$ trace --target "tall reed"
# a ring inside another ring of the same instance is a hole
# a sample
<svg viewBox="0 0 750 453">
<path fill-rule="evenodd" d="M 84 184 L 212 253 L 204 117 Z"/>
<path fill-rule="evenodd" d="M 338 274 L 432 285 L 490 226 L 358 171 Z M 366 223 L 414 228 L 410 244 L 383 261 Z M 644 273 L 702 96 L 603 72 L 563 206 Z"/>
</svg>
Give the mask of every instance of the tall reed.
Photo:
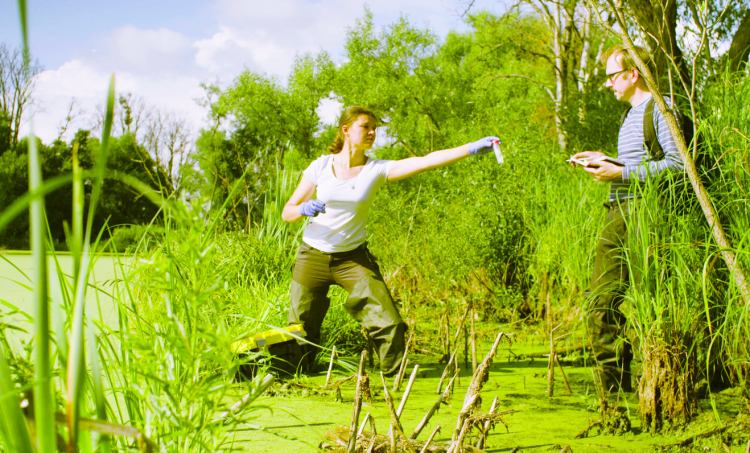
<svg viewBox="0 0 750 453">
<path fill-rule="evenodd" d="M 722 221 L 727 227 L 738 261 L 745 270 L 750 269 L 750 183 L 750 163 L 749 157 L 750 139 L 746 126 L 750 120 L 750 78 L 747 73 L 733 74 L 728 73 L 707 89 L 705 94 L 706 116 L 701 127 L 717 168 L 711 172 L 714 179 L 710 187 L 712 198 Z M 748 307 L 743 305 L 733 281 L 727 278 L 721 279 L 726 272 L 717 259 L 719 251 L 712 248 L 710 257 L 705 261 L 703 277 L 707 285 L 714 283 L 724 296 L 719 307 L 715 308 L 711 325 L 713 333 L 712 352 L 720 356 L 732 378 L 744 391 L 745 398 L 750 398 L 748 387 L 750 380 L 750 328 L 748 324 Z"/>
<path fill-rule="evenodd" d="M 173 200 L 165 200 L 138 181 L 126 175 L 113 174 L 106 169 L 108 145 L 114 106 L 114 78 L 109 87 L 102 139 L 93 170 L 81 171 L 74 148 L 73 174 L 43 182 L 37 140 L 29 139 L 29 193 L 0 213 L 0 229 L 28 207 L 30 212 L 31 244 L 34 263 L 30 286 L 34 294 L 34 379 L 28 384 L 11 367 L 18 360 L 4 334 L 0 340 L 0 443 L 6 451 L 56 451 L 62 442 L 68 451 L 108 451 L 127 448 L 135 435 L 143 446 L 151 436 L 168 451 L 215 451 L 232 443 L 234 425 L 245 420 L 251 402 L 268 384 L 263 378 L 239 387 L 231 381 L 237 360 L 230 352 L 229 343 L 234 338 L 213 321 L 231 318 L 225 311 L 212 309 L 216 286 L 226 283 L 211 272 L 216 269 L 207 262 L 216 246 L 217 216 L 206 219 Z M 116 256 L 122 280 L 109 289 L 91 285 L 102 232 L 93 231 L 93 219 L 105 176 L 118 178 L 168 211 L 163 254 L 154 258 L 158 273 L 151 275 L 151 285 L 133 292 L 134 284 L 144 282 L 137 279 L 132 258 Z M 74 194 L 71 230 L 68 239 L 73 265 L 72 275 L 68 275 L 53 249 L 47 248 L 47 227 L 44 212 L 44 195 L 72 181 Z M 100 319 L 105 319 L 104 313 L 115 309 L 117 326 L 95 323 L 88 317 L 94 312 L 86 307 L 93 287 Z M 33 440 L 20 402 L 33 385 Z M 109 420 L 107 435 L 115 435 L 114 444 L 94 429 L 88 437 L 79 435 L 83 426 L 87 431 Z M 60 413 L 57 395 L 65 394 L 66 429 L 56 426 Z M 28 65 L 25 1 L 19 1 L 26 60 Z M 50 298 L 48 275 L 60 286 L 62 299 Z M 91 195 L 84 205 L 83 178 L 93 181 Z M 242 398 L 242 404 L 232 406 L 238 397 L 249 392 L 254 398 Z M 48 255 L 56 264 L 53 273 L 48 272 Z M 51 321 L 56 318 L 57 334 L 53 340 Z M 96 418 L 99 424 L 93 424 L 81 417 Z M 155 291 L 143 297 L 149 287 Z M 174 242 L 175 235 L 185 241 Z M 100 293 L 110 296 L 100 300 Z"/>
</svg>

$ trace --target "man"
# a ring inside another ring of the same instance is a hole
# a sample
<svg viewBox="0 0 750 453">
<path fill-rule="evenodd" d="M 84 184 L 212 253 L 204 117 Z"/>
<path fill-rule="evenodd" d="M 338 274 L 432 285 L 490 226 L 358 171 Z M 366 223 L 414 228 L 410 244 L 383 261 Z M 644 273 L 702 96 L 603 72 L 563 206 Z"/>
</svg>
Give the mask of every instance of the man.
<svg viewBox="0 0 750 453">
<path fill-rule="evenodd" d="M 639 196 L 635 189 L 637 183 L 669 170 L 682 171 L 683 163 L 664 117 L 657 108 L 653 108 L 653 120 L 657 138 L 664 155 L 660 160 L 652 159 L 644 144 L 644 113 L 652 95 L 628 51 L 623 46 L 614 46 L 603 55 L 602 60 L 606 65 L 606 87 L 610 88 L 617 99 L 630 105 L 619 132 L 616 159 L 605 160 L 606 155 L 597 151 L 586 151 L 575 154 L 572 161 L 577 163 L 596 180 L 611 183 L 605 224 L 598 241 L 589 291 L 590 303 L 587 320 L 592 347 L 597 363 L 597 372 L 605 391 L 632 391 L 630 373 L 631 347 L 624 335 L 625 319 L 620 309 L 628 282 L 628 267 L 623 258 L 622 248 L 627 246 L 626 217 Z M 650 57 L 645 49 L 636 46 L 635 51 L 644 62 L 650 62 Z"/>
</svg>

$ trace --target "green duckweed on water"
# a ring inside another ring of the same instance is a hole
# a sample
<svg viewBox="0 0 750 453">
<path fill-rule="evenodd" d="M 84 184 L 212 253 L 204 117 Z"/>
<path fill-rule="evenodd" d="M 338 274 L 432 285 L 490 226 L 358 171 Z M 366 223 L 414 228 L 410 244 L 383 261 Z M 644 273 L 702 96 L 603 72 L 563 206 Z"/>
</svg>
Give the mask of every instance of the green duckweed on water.
<svg viewBox="0 0 750 453">
<path fill-rule="evenodd" d="M 658 434 L 651 434 L 642 429 L 638 413 L 637 393 L 615 395 L 613 399 L 630 419 L 631 431 L 620 435 L 607 434 L 595 423 L 600 420 L 592 370 L 571 354 L 563 357 L 555 371 L 554 396 L 548 398 L 548 371 L 544 345 L 529 337 L 524 344 L 501 344 L 482 392 L 481 412 L 486 413 L 493 399 L 498 398 L 500 419 L 485 442 L 485 451 L 628 451 L 745 451 L 750 434 L 741 430 L 747 426 L 734 417 L 742 411 L 738 389 L 727 389 L 711 395 L 716 411 L 712 409 L 711 399 L 705 398 L 699 402 L 699 415 L 686 426 L 672 427 Z M 330 382 L 343 381 L 338 392 L 325 386 L 326 372 L 279 381 L 257 402 L 265 408 L 257 414 L 257 419 L 236 435 L 253 452 L 290 451 L 343 451 L 352 417 L 355 383 L 350 372 L 335 372 Z M 411 357 L 411 363 L 419 363 L 419 370 L 401 417 L 404 432 L 409 435 L 438 398 L 437 388 L 444 365 L 428 354 Z M 437 425 L 442 428 L 432 443 L 436 448 L 449 446 L 471 377 L 470 370 L 461 359 L 461 373 L 450 398 L 431 419 L 417 439 L 424 442 Z M 378 370 L 368 369 L 373 400 L 363 402 L 359 423 L 369 414 L 379 435 L 387 434 L 390 423 Z M 396 404 L 400 402 L 410 371 L 404 377 L 401 389 L 393 394 Z M 373 433 L 369 422 L 364 433 Z M 394 380 L 387 378 L 389 388 Z"/>
</svg>

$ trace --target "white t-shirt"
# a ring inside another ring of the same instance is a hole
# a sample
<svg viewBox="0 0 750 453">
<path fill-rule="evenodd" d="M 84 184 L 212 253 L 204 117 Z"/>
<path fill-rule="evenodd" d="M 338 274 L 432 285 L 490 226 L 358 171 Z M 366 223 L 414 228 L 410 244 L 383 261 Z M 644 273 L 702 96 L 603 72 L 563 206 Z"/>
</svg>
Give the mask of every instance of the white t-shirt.
<svg viewBox="0 0 750 453">
<path fill-rule="evenodd" d="M 311 163 L 303 173 L 304 177 L 317 186 L 317 198 L 326 204 L 325 212 L 309 219 L 303 234 L 303 241 L 312 247 L 327 253 L 343 252 L 355 249 L 366 241 L 367 231 L 367 219 L 372 201 L 379 188 L 384 184 L 392 161 L 369 159 L 356 177 L 346 180 L 338 179 L 333 173 L 333 154 L 320 157 Z"/>
</svg>

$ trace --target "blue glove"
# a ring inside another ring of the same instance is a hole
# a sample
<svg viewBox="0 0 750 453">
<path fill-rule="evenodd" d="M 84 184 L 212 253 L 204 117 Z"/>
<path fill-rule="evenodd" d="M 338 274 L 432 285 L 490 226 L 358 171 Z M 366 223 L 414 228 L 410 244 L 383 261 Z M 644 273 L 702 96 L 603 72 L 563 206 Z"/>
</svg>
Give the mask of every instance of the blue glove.
<svg viewBox="0 0 750 453">
<path fill-rule="evenodd" d="M 500 142 L 499 138 L 494 136 L 489 136 L 476 141 L 469 144 L 468 154 L 474 155 L 487 153 L 491 151 L 493 142 Z"/>
<path fill-rule="evenodd" d="M 311 199 L 302 203 L 300 206 L 300 213 L 305 216 L 311 217 L 315 217 L 320 213 L 325 213 L 325 203 L 319 200 L 315 199 Z"/>
</svg>

